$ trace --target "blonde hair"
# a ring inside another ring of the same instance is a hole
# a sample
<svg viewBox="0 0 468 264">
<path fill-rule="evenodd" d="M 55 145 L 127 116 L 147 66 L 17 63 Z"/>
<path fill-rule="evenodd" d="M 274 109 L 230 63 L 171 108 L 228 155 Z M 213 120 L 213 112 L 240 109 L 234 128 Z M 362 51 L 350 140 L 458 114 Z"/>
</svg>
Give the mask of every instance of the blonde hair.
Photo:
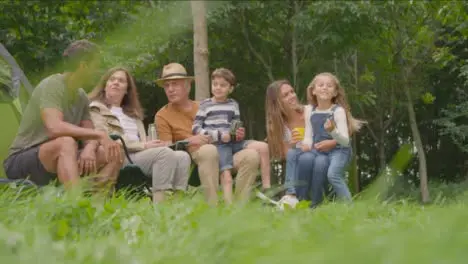
<svg viewBox="0 0 468 264">
<path fill-rule="evenodd" d="M 286 110 L 281 99 L 281 87 L 284 85 L 292 85 L 286 80 L 278 80 L 271 83 L 267 88 L 265 100 L 266 123 L 267 129 L 267 140 L 271 156 L 276 159 L 280 159 L 285 158 L 286 154 L 284 151 L 283 145 L 285 130 L 286 123 L 288 122 L 288 118 L 286 114 Z M 299 105 L 295 111 L 302 112 L 304 107 L 300 106 Z"/>
<path fill-rule="evenodd" d="M 355 132 L 359 131 L 363 125 L 367 123 L 366 121 L 357 119 L 354 118 L 351 113 L 350 107 L 347 101 L 345 92 L 339 81 L 337 77 L 331 73 L 326 72 L 316 75 L 310 83 L 307 88 L 307 97 L 308 103 L 316 107 L 318 103 L 317 104 L 317 99 L 313 92 L 315 88 L 317 81 L 318 77 L 327 77 L 331 78 L 334 83 L 337 94 L 333 99 L 332 97 L 332 103 L 336 104 L 344 108 L 346 115 L 348 127 L 348 131 L 350 136 Z"/>
<path fill-rule="evenodd" d="M 134 80 L 132 76 L 128 70 L 122 67 L 115 67 L 107 71 L 101 78 L 97 86 L 92 90 L 88 96 L 90 101 L 99 101 L 109 106 L 109 105 L 106 101 L 105 88 L 108 80 L 115 72 L 122 71 L 125 73 L 127 81 L 127 92 L 122 100 L 121 106 L 124 113 L 131 117 L 143 120 L 143 110 L 140 103 L 137 88 Z"/>
</svg>

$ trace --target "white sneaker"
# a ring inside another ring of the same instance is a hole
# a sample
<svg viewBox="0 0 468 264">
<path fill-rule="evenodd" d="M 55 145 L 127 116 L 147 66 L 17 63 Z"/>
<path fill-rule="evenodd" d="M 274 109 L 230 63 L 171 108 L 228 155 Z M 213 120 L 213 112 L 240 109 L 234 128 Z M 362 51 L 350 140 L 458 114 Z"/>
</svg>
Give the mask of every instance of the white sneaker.
<svg viewBox="0 0 468 264">
<path fill-rule="evenodd" d="M 287 207 L 291 209 L 293 209 L 296 207 L 297 203 L 299 203 L 298 199 L 294 196 L 290 195 L 284 195 L 280 200 L 278 203 L 280 210 L 284 210 L 286 206 Z"/>
</svg>

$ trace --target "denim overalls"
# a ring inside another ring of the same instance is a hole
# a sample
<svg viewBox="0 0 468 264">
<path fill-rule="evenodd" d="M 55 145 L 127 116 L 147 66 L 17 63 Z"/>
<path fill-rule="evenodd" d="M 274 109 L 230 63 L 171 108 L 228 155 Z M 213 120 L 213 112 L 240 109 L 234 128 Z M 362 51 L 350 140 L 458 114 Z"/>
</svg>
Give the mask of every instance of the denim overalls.
<svg viewBox="0 0 468 264">
<path fill-rule="evenodd" d="M 317 155 L 324 155 L 328 156 L 329 162 L 329 167 L 327 173 L 327 178 L 336 193 L 338 199 L 349 201 L 351 201 L 351 195 L 348 187 L 345 181 L 344 172 L 351 159 L 352 151 L 350 146 L 344 146 L 337 144 L 337 146 L 328 152 L 319 151 L 315 149 L 311 150 Z M 325 130 L 324 125 L 328 118 L 334 118 L 334 112 L 340 106 L 334 105 L 328 112 L 313 112 L 317 109 L 313 107 L 310 119 L 313 130 L 313 143 L 315 144 L 325 140 L 333 139 L 331 135 Z M 316 180 L 313 184 L 319 184 Z M 312 188 L 316 191 L 318 187 L 316 188 Z M 313 175 L 314 177 L 319 175 Z"/>
</svg>

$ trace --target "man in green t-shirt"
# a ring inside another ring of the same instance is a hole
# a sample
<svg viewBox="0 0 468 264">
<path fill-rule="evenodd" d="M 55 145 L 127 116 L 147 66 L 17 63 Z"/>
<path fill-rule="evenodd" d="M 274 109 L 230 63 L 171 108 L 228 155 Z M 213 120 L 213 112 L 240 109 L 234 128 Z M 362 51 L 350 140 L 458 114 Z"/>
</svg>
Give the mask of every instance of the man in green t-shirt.
<svg viewBox="0 0 468 264">
<path fill-rule="evenodd" d="M 61 183 L 68 187 L 74 186 L 79 181 L 80 175 L 87 175 L 96 172 L 100 183 L 114 182 L 122 164 L 122 157 L 119 144 L 111 140 L 108 135 L 100 131 L 94 130 L 89 111 L 89 102 L 85 91 L 81 88 L 88 85 L 97 69 L 99 60 L 99 49 L 97 45 L 86 40 L 79 40 L 70 44 L 63 53 L 65 70 L 64 74 L 54 74 L 42 80 L 34 90 L 23 114 L 17 135 L 9 149 L 9 155 L 4 161 L 4 167 L 7 177 L 11 179 L 23 179 L 27 178 L 39 185 L 46 185 L 56 176 Z M 82 149 L 78 149 L 78 139 L 84 143 Z"/>
</svg>

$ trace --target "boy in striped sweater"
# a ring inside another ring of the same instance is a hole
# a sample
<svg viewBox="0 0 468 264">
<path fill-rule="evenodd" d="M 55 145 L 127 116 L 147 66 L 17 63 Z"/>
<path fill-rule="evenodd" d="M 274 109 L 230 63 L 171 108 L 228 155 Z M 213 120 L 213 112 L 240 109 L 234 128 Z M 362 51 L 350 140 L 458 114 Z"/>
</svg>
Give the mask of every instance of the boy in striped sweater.
<svg viewBox="0 0 468 264">
<path fill-rule="evenodd" d="M 217 145 L 220 162 L 221 183 L 223 190 L 224 199 L 227 204 L 232 203 L 232 183 L 233 181 L 231 171 L 233 167 L 233 155 L 248 146 L 253 149 L 258 149 L 258 146 L 263 143 L 250 140 L 239 140 L 231 137 L 230 131 L 232 121 L 240 121 L 240 113 L 238 103 L 233 99 L 228 97 L 233 91 L 235 84 L 235 75 L 229 70 L 224 68 L 220 68 L 213 71 L 211 78 L 212 80 L 211 90 L 213 97 L 203 100 L 200 104 L 192 129 L 193 135 L 201 134 L 210 135 L 212 139 L 212 144 Z M 262 171 L 262 176 L 263 186 L 270 187 L 270 171 Z M 269 163 L 269 155 L 266 160 L 261 158 L 261 162 L 265 160 Z M 263 176 L 266 172 L 268 177 Z M 266 146 L 266 154 L 268 150 Z M 259 152 L 262 156 L 262 152 Z"/>
</svg>

